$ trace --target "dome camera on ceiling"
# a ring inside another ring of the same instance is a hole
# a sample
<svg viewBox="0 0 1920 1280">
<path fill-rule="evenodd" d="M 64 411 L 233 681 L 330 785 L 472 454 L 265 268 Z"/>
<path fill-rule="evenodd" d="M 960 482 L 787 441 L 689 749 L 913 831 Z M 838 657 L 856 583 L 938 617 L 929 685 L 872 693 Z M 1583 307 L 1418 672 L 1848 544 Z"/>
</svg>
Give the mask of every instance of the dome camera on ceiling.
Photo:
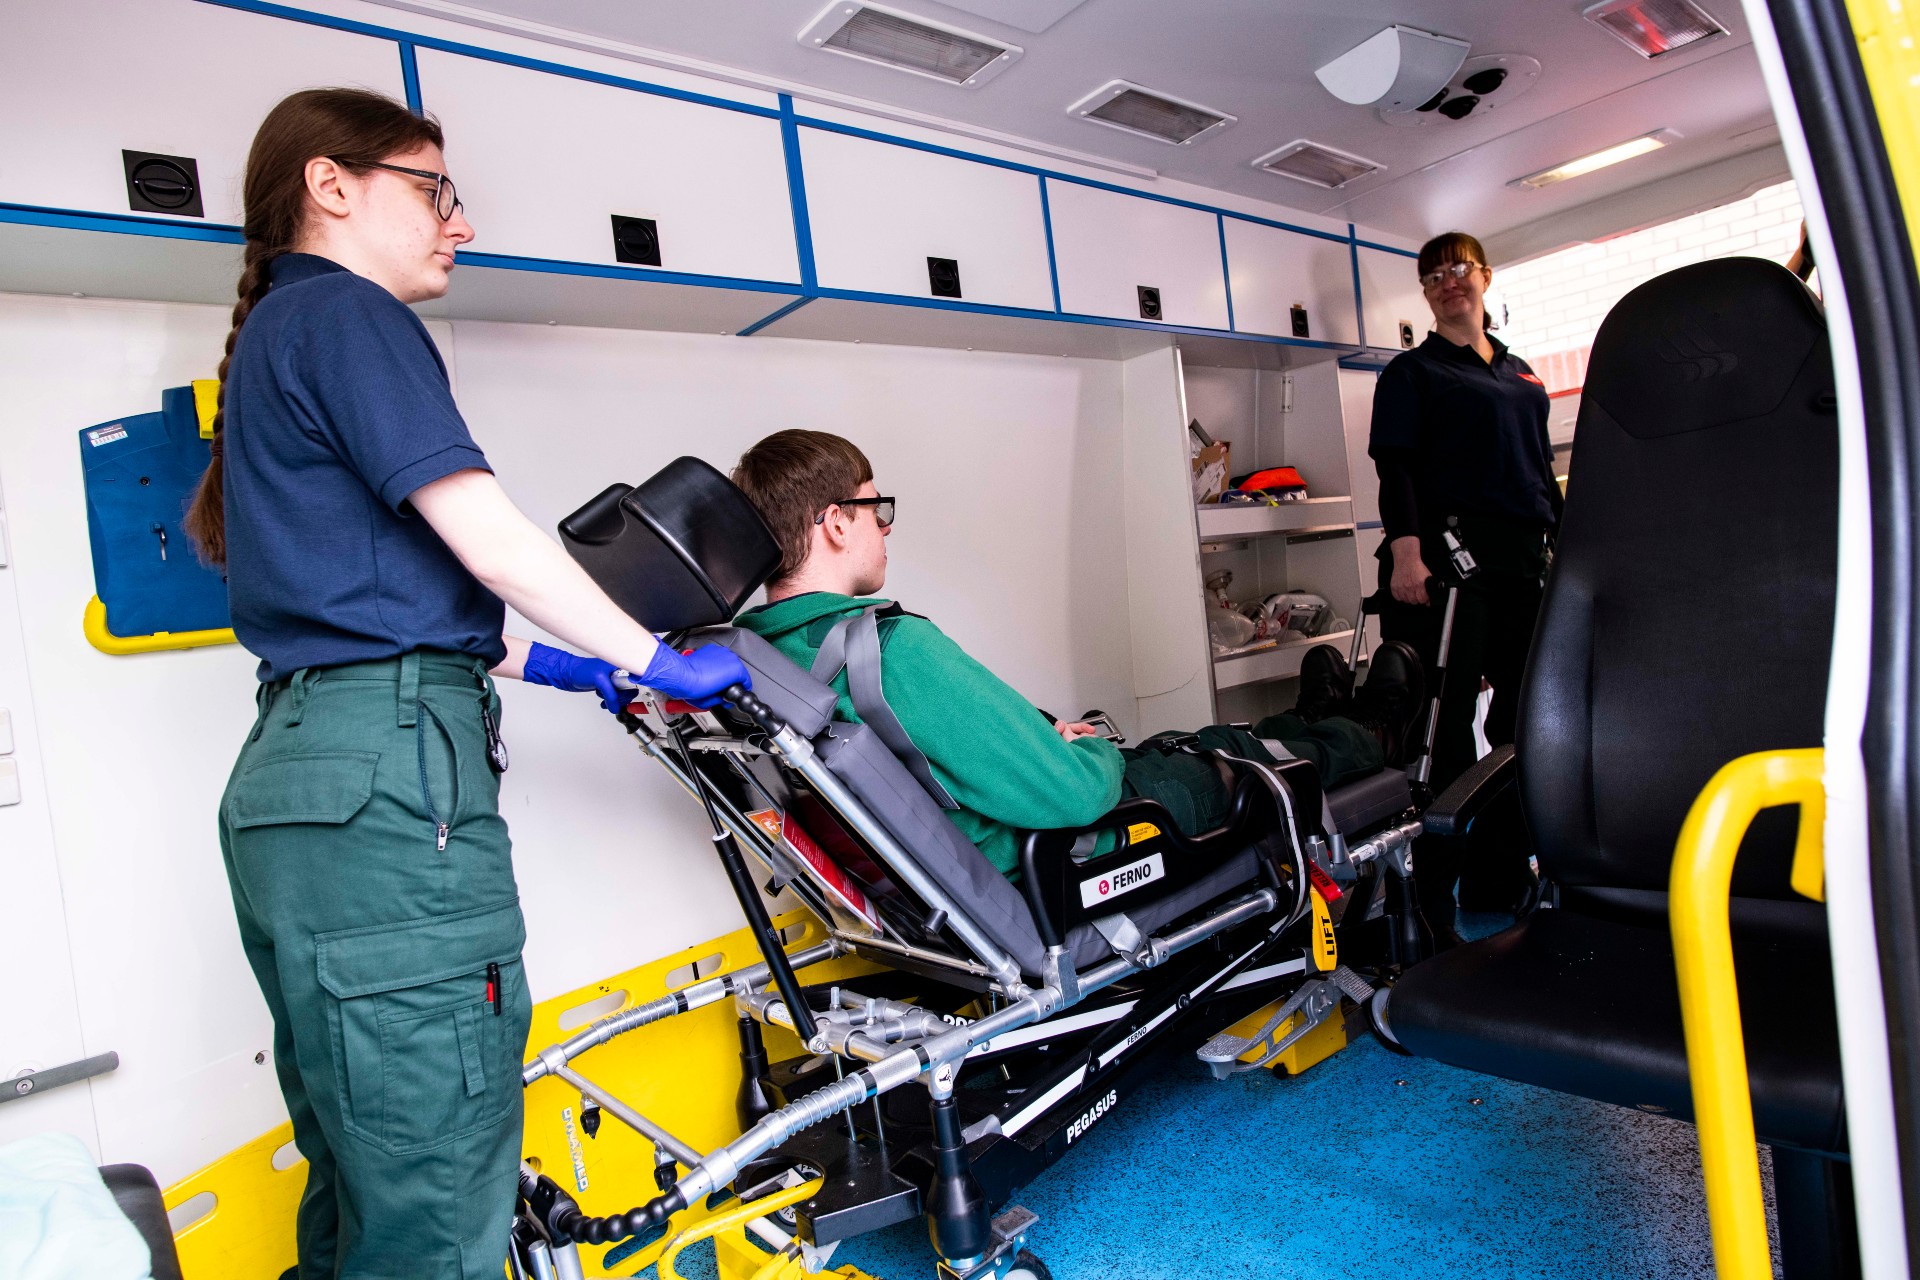
<svg viewBox="0 0 1920 1280">
<path fill-rule="evenodd" d="M 1353 105 L 1375 107 L 1384 112 L 1412 112 L 1447 87 L 1471 50 L 1467 42 L 1399 25 L 1385 29 L 1317 70 L 1316 77 L 1333 96 Z"/>
</svg>

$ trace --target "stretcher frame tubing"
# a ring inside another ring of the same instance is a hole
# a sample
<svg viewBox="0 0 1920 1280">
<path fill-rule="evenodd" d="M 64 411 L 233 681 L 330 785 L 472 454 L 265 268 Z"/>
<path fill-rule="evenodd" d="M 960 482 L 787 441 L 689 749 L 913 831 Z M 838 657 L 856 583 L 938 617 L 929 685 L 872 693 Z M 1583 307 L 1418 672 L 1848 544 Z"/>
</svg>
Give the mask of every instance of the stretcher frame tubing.
<svg viewBox="0 0 1920 1280">
<path fill-rule="evenodd" d="M 961 1065 L 1007 1032 L 1036 1024 L 1116 982 L 1156 966 L 1188 948 L 1268 917 L 1276 917 L 1260 937 L 1202 981 L 1202 989 L 1215 990 L 1271 948 L 1287 930 L 1311 913 L 1305 853 L 1296 830 L 1291 841 L 1296 886 L 1290 895 L 1267 885 L 1218 901 L 1206 916 L 1144 939 L 1136 952 L 1110 957 L 1077 976 L 1063 948 L 1051 949 L 1039 985 L 1031 987 L 998 947 L 982 954 L 989 986 L 1003 1001 L 978 1020 L 958 1026 L 928 1024 L 918 1008 L 873 1000 L 866 1019 L 817 1014 L 817 1032 L 804 1049 L 850 1061 L 854 1069 L 766 1114 L 742 1134 L 684 1168 L 673 1187 L 634 1211 L 611 1220 L 589 1219 L 558 1228 L 576 1238 L 603 1239 L 674 1220 L 798 1134 L 908 1083 L 922 1083 L 936 1104 L 952 1095 Z M 891 872 L 919 893 L 910 859 L 818 759 L 811 745 L 745 691 L 736 691 L 736 705 L 758 723 L 762 741 L 749 746 L 718 739 L 700 745 L 731 754 L 777 756 L 860 834 Z M 622 718 L 644 752 L 657 758 L 682 785 L 709 805 L 718 841 L 731 837 L 749 845 L 777 871 L 786 863 L 765 833 L 738 811 L 693 765 L 694 749 L 664 706 L 652 707 L 643 702 Z M 793 1027 L 792 1011 L 772 988 L 771 975 L 760 970 L 730 989 L 739 1013 L 776 1032 Z M 555 1045 L 528 1062 L 527 1079 L 564 1073 L 567 1061 L 624 1031 L 606 1018 L 565 1045 Z M 633 710 L 656 712 L 668 726 L 674 749 Z M 663 1021 L 676 1015 L 672 1001 L 644 1014 Z M 851 949 L 866 940 L 836 933 L 834 940 Z M 984 1257 L 955 1264 L 967 1268 L 986 1262 Z M 1025 1232 L 1000 1247 L 1018 1248 Z M 721 999 L 710 979 L 706 998 Z M 1142 1041 L 1135 1035 L 1121 1050 Z"/>
<path fill-rule="evenodd" d="M 293 1139 L 291 1125 L 284 1123 L 167 1187 L 163 1200 L 170 1211 L 206 1191 L 217 1197 L 214 1209 L 176 1233 L 184 1280 L 217 1280 L 277 1275 L 295 1261 L 295 1215 L 307 1172 L 304 1158 L 282 1171 L 273 1168 L 272 1156 Z M 593 1082 L 620 1094 L 665 1126 L 709 1149 L 737 1133 L 734 1105 L 739 1048 L 732 1002 L 725 1001 L 622 1036 L 621 1046 L 596 1053 L 592 1066 Z M 578 1195 L 562 1108 L 570 1108 L 592 1196 L 641 1198 L 653 1191 L 653 1145 L 609 1116 L 593 1140 L 578 1129 L 579 1092 L 559 1080 L 541 1080 L 527 1089 L 523 1155 L 538 1159 L 547 1174 Z M 619 990 L 628 993 L 623 1009 L 669 993 L 667 975 L 718 952 L 723 973 L 760 960 L 750 931 L 743 928 L 537 1003 L 533 1011 L 527 1053 L 576 1033 L 559 1027 L 563 1014 Z M 598 1262 L 606 1249 L 582 1247 L 582 1262 L 587 1277 L 628 1276 L 652 1263 L 667 1242 L 661 1239 L 607 1269 Z M 783 933 L 798 927 L 804 932 L 789 945 L 796 950 L 818 945 L 826 936 L 820 923 L 804 907 L 774 917 Z M 808 969 L 829 980 L 871 973 L 880 967 L 853 957 L 838 957 Z M 800 1054 L 798 1042 L 779 1029 L 767 1030 L 769 1053 Z M 675 1218 L 675 1229 L 684 1229 L 708 1216 L 702 1204 Z"/>
</svg>

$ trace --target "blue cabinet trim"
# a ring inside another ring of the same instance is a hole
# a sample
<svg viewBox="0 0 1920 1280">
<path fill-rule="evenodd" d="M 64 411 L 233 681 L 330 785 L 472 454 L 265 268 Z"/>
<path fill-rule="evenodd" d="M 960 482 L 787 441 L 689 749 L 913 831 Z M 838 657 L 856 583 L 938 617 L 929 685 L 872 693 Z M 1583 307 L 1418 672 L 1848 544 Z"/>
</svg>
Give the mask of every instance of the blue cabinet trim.
<svg viewBox="0 0 1920 1280">
<path fill-rule="evenodd" d="M 803 164 L 792 98 L 785 93 L 779 96 L 780 122 L 796 248 L 802 285 L 810 291 L 817 285 L 817 272 L 805 186 Z"/>
<path fill-rule="evenodd" d="M 804 296 L 791 301 L 763 318 L 739 330 L 737 336 L 742 337 L 752 336 L 774 323 L 799 310 L 815 300 L 812 296 Z"/>
<path fill-rule="evenodd" d="M 408 108 L 416 115 L 424 115 L 415 45 L 403 40 L 398 46 L 405 97 Z"/>
</svg>

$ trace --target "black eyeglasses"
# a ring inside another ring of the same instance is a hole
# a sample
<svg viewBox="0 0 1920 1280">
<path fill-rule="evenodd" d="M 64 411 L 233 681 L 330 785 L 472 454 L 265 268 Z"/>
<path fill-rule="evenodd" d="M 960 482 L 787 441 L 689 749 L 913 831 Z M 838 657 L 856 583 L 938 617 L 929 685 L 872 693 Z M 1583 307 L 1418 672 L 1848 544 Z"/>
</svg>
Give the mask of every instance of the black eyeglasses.
<svg viewBox="0 0 1920 1280">
<path fill-rule="evenodd" d="M 380 162 L 350 161 L 335 161 L 357 167 L 370 167 L 434 181 L 433 204 L 435 211 L 443 221 L 450 220 L 454 213 L 464 206 L 457 196 L 453 180 L 445 174 Z"/>
<path fill-rule="evenodd" d="M 1435 288 L 1448 279 L 1457 281 L 1462 280 L 1473 271 L 1481 268 L 1483 264 L 1462 261 L 1451 263 L 1420 276 L 1419 281 L 1424 288 Z"/>
<path fill-rule="evenodd" d="M 889 528 L 894 521 L 896 512 L 896 498 L 888 496 L 880 497 L 843 499 L 829 505 L 848 507 L 868 506 L 873 508 L 877 527 L 882 529 Z M 826 512 L 822 510 L 814 519 L 815 524 L 823 524 Z"/>
</svg>

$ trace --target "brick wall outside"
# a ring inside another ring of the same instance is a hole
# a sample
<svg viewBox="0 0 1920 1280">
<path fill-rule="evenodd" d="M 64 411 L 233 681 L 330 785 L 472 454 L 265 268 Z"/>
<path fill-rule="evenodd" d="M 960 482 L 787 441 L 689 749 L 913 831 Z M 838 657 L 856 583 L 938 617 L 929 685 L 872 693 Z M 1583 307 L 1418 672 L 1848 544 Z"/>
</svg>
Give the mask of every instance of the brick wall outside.
<svg viewBox="0 0 1920 1280">
<path fill-rule="evenodd" d="M 1496 268 L 1492 301 L 1506 305 L 1506 322 L 1496 334 L 1531 363 L 1551 391 L 1576 389 L 1583 383 L 1587 352 L 1604 316 L 1621 297 L 1643 282 L 1676 267 L 1718 257 L 1740 255 L 1766 257 L 1783 263 L 1798 245 L 1802 212 L 1794 182 L 1790 181 L 1762 189 L 1744 200 L 1605 241 L 1574 246 L 1509 268 Z"/>
</svg>

